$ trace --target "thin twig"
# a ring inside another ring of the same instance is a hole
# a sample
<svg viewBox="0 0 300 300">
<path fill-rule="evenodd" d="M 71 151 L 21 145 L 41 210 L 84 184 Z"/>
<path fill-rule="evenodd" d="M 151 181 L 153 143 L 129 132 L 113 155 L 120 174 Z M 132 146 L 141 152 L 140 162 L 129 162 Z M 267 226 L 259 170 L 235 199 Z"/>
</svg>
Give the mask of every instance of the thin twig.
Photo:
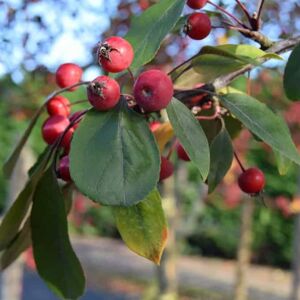
<svg viewBox="0 0 300 300">
<path fill-rule="evenodd" d="M 261 15 L 263 7 L 265 1 L 263 0 L 259 0 L 258 3 L 256 11 L 256 18 L 258 21 L 261 17 Z"/>
<path fill-rule="evenodd" d="M 56 173 L 56 168 L 58 159 L 58 155 L 60 146 L 64 138 L 67 133 L 75 124 L 79 122 L 83 115 L 84 115 L 91 109 L 88 109 L 83 111 L 74 118 L 62 133 L 57 139 L 54 144 L 53 147 L 55 150 L 53 162 L 53 165 L 52 165 Z"/>
<path fill-rule="evenodd" d="M 251 18 L 252 18 L 244 4 L 239 1 L 241 0 L 235 0 L 246 16 L 249 22 L 251 22 Z"/>
<path fill-rule="evenodd" d="M 238 156 L 236 152 L 234 150 L 234 154 L 235 158 L 237 161 L 243 173 L 244 171 L 245 173 L 245 169 Z"/>
<path fill-rule="evenodd" d="M 220 6 L 210 1 L 206 2 L 208 3 L 216 8 L 225 14 L 230 18 L 243 27 L 247 27 L 246 28 L 248 27 L 240 20 L 226 10 Z"/>
<path fill-rule="evenodd" d="M 256 66 L 249 64 L 238 70 L 228 74 L 220 77 L 214 80 L 211 85 L 216 89 L 214 90 L 218 90 L 228 85 L 235 79 L 241 75 L 252 69 L 256 67 Z M 276 43 L 265 52 L 280 54 L 284 53 L 290 50 L 296 45 L 300 43 L 300 36 L 297 37 L 281 41 Z M 269 60 L 269 58 L 261 58 L 259 61 L 261 64 Z"/>
</svg>

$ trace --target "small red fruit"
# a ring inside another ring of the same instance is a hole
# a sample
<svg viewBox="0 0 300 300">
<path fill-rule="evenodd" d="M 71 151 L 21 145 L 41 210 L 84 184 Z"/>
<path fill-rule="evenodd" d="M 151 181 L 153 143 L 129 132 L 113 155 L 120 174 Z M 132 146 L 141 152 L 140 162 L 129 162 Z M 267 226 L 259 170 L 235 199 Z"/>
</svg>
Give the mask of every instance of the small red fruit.
<svg viewBox="0 0 300 300">
<path fill-rule="evenodd" d="M 132 47 L 130 43 L 126 40 L 117 36 L 113 36 L 108 38 L 102 43 L 99 46 L 97 54 L 99 64 L 108 72 L 117 73 L 129 68 L 133 60 L 134 56 L 134 52 Z"/>
<path fill-rule="evenodd" d="M 106 111 L 112 108 L 119 102 L 120 96 L 120 86 L 115 80 L 110 77 L 106 76 L 99 76 L 90 83 L 87 89 L 87 93 L 88 99 L 92 106 L 97 110 L 102 111 Z"/>
<path fill-rule="evenodd" d="M 59 163 L 58 172 L 59 177 L 63 180 L 67 182 L 73 181 L 72 180 L 70 175 L 69 158 L 68 156 L 63 156 L 65 157 L 62 157 Z"/>
<path fill-rule="evenodd" d="M 74 128 L 74 130 L 78 128 L 76 127 L 78 127 L 81 120 L 82 120 L 83 115 L 82 113 L 84 112 L 82 111 L 77 111 L 75 112 L 70 116 L 69 117 L 70 122 L 72 122 L 76 120 L 76 122 L 73 126 L 72 128 Z M 82 115 L 82 117 L 81 116 L 79 120 L 78 117 L 81 115 Z"/>
<path fill-rule="evenodd" d="M 161 125 L 162 124 L 158 121 L 153 121 L 149 123 L 149 128 L 151 131 L 152 132 L 156 131 Z"/>
<path fill-rule="evenodd" d="M 208 36 L 211 30 L 211 24 L 210 19 L 206 14 L 202 13 L 194 13 L 189 16 L 187 20 L 187 24 L 185 26 L 185 31 L 187 35 L 193 39 L 198 40 L 204 39 L 204 38 Z"/>
<path fill-rule="evenodd" d="M 209 0 L 188 0 L 187 3 L 188 6 L 193 9 L 200 9 L 205 6 L 208 1 Z"/>
<path fill-rule="evenodd" d="M 239 176 L 238 180 L 238 184 L 241 190 L 246 193 L 249 194 L 256 194 L 262 191 L 265 185 L 265 178 L 264 174 L 260 169 L 256 168 L 253 167 L 246 170 Z"/>
<path fill-rule="evenodd" d="M 174 170 L 174 168 L 173 164 L 170 160 L 165 157 L 161 156 L 161 165 L 160 174 L 160 178 L 159 180 L 161 181 L 169 177 L 173 174 Z"/>
<path fill-rule="evenodd" d="M 67 128 L 70 123 L 69 119 L 63 116 L 59 115 L 53 115 L 55 116 L 50 116 L 44 123 L 42 127 L 42 135 L 45 142 L 50 145 L 53 144 L 60 135 Z"/>
<path fill-rule="evenodd" d="M 154 69 L 141 73 L 135 82 L 134 87 L 134 96 L 137 103 L 145 112 L 151 112 L 158 111 L 162 109 L 167 107 L 173 96 L 173 84 L 170 78 L 164 72 L 159 70 Z"/>
<path fill-rule="evenodd" d="M 67 117 L 69 116 L 70 112 L 70 103 L 68 99 L 62 96 L 55 96 L 48 101 L 46 107 L 49 115 L 61 115 Z"/>
<path fill-rule="evenodd" d="M 200 104 L 200 101 L 207 95 L 205 94 L 201 94 L 196 96 L 191 97 L 191 98 L 188 103 L 188 106 L 191 107 L 195 106 Z M 204 83 L 199 83 L 195 85 L 194 88 L 200 88 L 205 85 L 204 84 Z"/>
<path fill-rule="evenodd" d="M 67 63 L 60 65 L 56 72 L 56 81 L 57 85 L 61 88 L 64 88 L 75 84 L 80 82 L 82 75 L 83 71 L 82 70 L 78 65 L 71 63 Z M 75 87 L 69 89 L 69 91 L 73 91 L 77 88 Z"/>
<path fill-rule="evenodd" d="M 72 127 L 66 132 L 66 133 L 63 138 L 61 142 L 61 145 L 60 146 L 64 148 L 64 153 L 67 154 L 68 154 L 70 150 L 71 142 L 74 132 L 76 128 Z"/>
<path fill-rule="evenodd" d="M 183 147 L 179 142 L 177 145 L 176 151 L 177 149 L 177 154 L 180 159 L 186 161 L 190 161 L 190 159 L 188 155 Z"/>
</svg>

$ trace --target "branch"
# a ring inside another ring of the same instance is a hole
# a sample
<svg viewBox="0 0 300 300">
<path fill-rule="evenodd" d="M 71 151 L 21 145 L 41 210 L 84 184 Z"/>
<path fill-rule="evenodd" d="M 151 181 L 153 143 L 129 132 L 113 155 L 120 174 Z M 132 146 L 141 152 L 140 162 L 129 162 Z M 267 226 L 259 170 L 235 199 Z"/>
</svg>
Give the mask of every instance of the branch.
<svg viewBox="0 0 300 300">
<path fill-rule="evenodd" d="M 215 80 L 212 84 L 216 90 L 220 89 L 230 84 L 234 79 L 247 72 L 248 71 L 250 71 L 257 66 L 255 66 L 249 64 L 239 70 L 220 77 Z M 274 44 L 265 52 L 280 54 L 284 53 L 290 50 L 296 45 L 300 42 L 300 36 L 294 38 L 292 38 L 278 42 Z M 263 63 L 269 60 L 271 58 L 263 58 L 258 61 L 261 63 Z"/>
<path fill-rule="evenodd" d="M 175 97 L 183 102 L 187 101 L 191 97 L 203 94 L 215 95 L 215 91 L 227 86 L 235 79 L 240 76 L 258 66 L 249 64 L 238 70 L 228 74 L 220 77 L 216 79 L 212 82 L 198 88 L 189 90 L 179 91 L 175 91 L 174 96 Z M 300 43 L 300 36 L 288 39 L 275 43 L 269 48 L 268 48 L 266 52 L 280 54 L 284 53 L 291 50 L 294 46 Z M 269 58 L 261 58 L 259 61 L 261 64 L 271 59 Z"/>
<path fill-rule="evenodd" d="M 258 21 L 258 25 L 260 22 L 260 20 L 263 7 L 265 0 L 259 0 L 256 11 L 256 18 Z"/>
</svg>

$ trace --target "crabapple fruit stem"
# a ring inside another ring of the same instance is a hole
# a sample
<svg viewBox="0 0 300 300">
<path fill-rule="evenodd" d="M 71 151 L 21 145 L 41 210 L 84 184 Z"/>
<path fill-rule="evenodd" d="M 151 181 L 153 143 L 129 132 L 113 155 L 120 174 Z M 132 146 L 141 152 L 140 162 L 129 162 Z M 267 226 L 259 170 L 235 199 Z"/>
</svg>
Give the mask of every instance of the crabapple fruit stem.
<svg viewBox="0 0 300 300">
<path fill-rule="evenodd" d="M 251 20 L 252 18 L 247 9 L 245 5 L 243 3 L 242 4 L 240 0 L 235 0 L 236 2 L 242 10 L 246 16 L 250 23 L 251 23 Z"/>
<path fill-rule="evenodd" d="M 133 73 L 129 67 L 127 70 L 129 74 L 133 84 L 134 84 L 135 80 Z"/>
<path fill-rule="evenodd" d="M 52 151 L 54 151 L 55 148 L 55 150 L 53 162 L 53 167 L 56 173 L 56 169 L 58 158 L 59 148 L 66 134 L 82 117 L 82 116 L 86 114 L 90 109 L 88 109 L 83 111 L 74 118 L 62 133 L 56 141 L 52 146 L 53 147 Z"/>
<path fill-rule="evenodd" d="M 79 100 L 74 102 L 73 102 L 68 105 L 71 107 L 75 105 L 84 103 L 88 103 L 88 100 Z"/>
<path fill-rule="evenodd" d="M 234 150 L 234 154 L 235 158 L 237 161 L 243 173 L 244 171 L 245 173 L 245 169 L 240 160 L 236 152 Z"/>
<path fill-rule="evenodd" d="M 207 3 L 208 3 L 216 8 L 225 14 L 232 19 L 237 23 L 243 27 L 247 27 L 246 28 L 248 27 L 240 20 L 226 10 L 220 6 L 214 3 L 209 0 Z"/>
<path fill-rule="evenodd" d="M 53 92 L 47 96 L 45 101 L 43 105 L 44 107 L 48 101 L 52 98 L 66 91 L 67 91 L 72 88 L 83 85 L 87 85 L 91 82 L 89 81 L 82 81 L 77 83 L 64 88 L 62 88 Z"/>
<path fill-rule="evenodd" d="M 166 158 L 169 160 L 172 154 L 176 147 L 178 142 L 177 143 L 177 139 L 175 138 L 172 143 L 167 155 Z"/>
</svg>

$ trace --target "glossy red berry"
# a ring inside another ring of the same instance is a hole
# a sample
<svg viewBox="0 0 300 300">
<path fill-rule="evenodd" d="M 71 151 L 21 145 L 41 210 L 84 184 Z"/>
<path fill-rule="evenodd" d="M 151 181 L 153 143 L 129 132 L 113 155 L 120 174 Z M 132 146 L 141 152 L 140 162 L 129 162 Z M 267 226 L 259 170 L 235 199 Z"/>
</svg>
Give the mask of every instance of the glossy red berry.
<svg viewBox="0 0 300 300">
<path fill-rule="evenodd" d="M 201 101 L 206 95 L 207 94 L 202 94 L 195 96 L 191 97 L 188 103 L 188 106 L 191 107 L 199 105 Z M 194 88 L 200 88 L 205 85 L 204 84 L 204 83 L 199 83 L 195 85 Z"/>
<path fill-rule="evenodd" d="M 178 143 L 176 149 L 178 157 L 179 158 L 182 160 L 186 161 L 190 161 L 190 159 L 188 155 L 183 147 L 180 143 Z"/>
<path fill-rule="evenodd" d="M 63 156 L 65 157 L 62 157 L 59 163 L 58 172 L 59 177 L 63 180 L 67 182 L 73 181 L 72 180 L 70 175 L 69 158 L 68 156 Z"/>
<path fill-rule="evenodd" d="M 70 103 L 68 99 L 62 96 L 55 96 L 48 101 L 46 107 L 49 115 L 61 115 L 67 117 L 69 116 L 71 110 L 70 107 Z"/>
<path fill-rule="evenodd" d="M 241 190 L 246 193 L 249 194 L 256 194 L 262 191 L 265 185 L 265 178 L 264 173 L 259 169 L 254 167 L 246 170 L 239 176 L 238 180 L 238 184 Z"/>
<path fill-rule="evenodd" d="M 44 123 L 42 127 L 42 134 L 44 141 L 48 144 L 53 144 L 60 135 L 67 128 L 70 123 L 69 119 L 63 116 L 59 115 L 53 115 L 55 116 L 50 116 Z"/>
<path fill-rule="evenodd" d="M 60 146 L 64 148 L 64 153 L 67 154 L 68 154 L 70 150 L 71 142 L 74 132 L 76 128 L 72 127 L 65 133 L 65 134 L 61 142 Z"/>
<path fill-rule="evenodd" d="M 102 43 L 99 46 L 97 54 L 99 64 L 108 72 L 117 73 L 126 70 L 131 64 L 133 60 L 134 56 L 134 52 L 132 47 L 130 43 L 126 40 L 117 36 L 113 36 L 108 38 Z"/>
<path fill-rule="evenodd" d="M 153 132 L 157 130 L 161 125 L 162 124 L 158 121 L 153 121 L 149 123 L 149 129 Z"/>
<path fill-rule="evenodd" d="M 119 102 L 120 96 L 120 87 L 117 81 L 110 77 L 106 76 L 99 76 L 90 83 L 87 89 L 87 93 L 88 99 L 92 106 L 97 110 L 102 111 L 106 111 L 112 108 Z"/>
<path fill-rule="evenodd" d="M 200 9 L 205 6 L 208 1 L 209 0 L 188 0 L 187 3 L 188 6 L 193 9 Z"/>
<path fill-rule="evenodd" d="M 80 82 L 82 75 L 83 71 L 82 70 L 78 65 L 71 63 L 67 63 L 60 65 L 56 72 L 56 81 L 57 85 L 61 88 L 64 88 L 75 84 Z M 69 91 L 73 91 L 77 88 L 75 87 L 69 89 Z"/>
<path fill-rule="evenodd" d="M 171 176 L 172 176 L 173 172 L 174 172 L 174 168 L 173 164 L 170 160 L 163 156 L 161 156 L 161 163 L 160 174 L 160 178 L 159 180 L 161 181 Z"/>
<path fill-rule="evenodd" d="M 211 24 L 210 19 L 206 14 L 202 13 L 193 13 L 188 17 L 187 22 L 185 29 L 186 34 L 193 39 L 198 40 L 204 39 L 204 38 L 208 36 L 211 30 Z"/>
<path fill-rule="evenodd" d="M 173 84 L 171 80 L 167 74 L 159 70 L 154 69 L 152 70 L 146 71 L 140 74 L 136 81 L 134 85 L 134 97 L 138 105 L 146 112 L 151 112 L 158 111 L 162 109 L 167 107 L 173 96 Z"/>
<path fill-rule="evenodd" d="M 71 115 L 69 117 L 70 122 L 72 122 L 76 120 L 76 122 L 73 126 L 72 128 L 75 130 L 79 125 L 79 124 L 82 119 L 84 115 L 83 115 L 83 111 L 77 111 L 75 112 Z M 82 115 L 82 117 L 79 118 L 80 115 Z"/>
</svg>

